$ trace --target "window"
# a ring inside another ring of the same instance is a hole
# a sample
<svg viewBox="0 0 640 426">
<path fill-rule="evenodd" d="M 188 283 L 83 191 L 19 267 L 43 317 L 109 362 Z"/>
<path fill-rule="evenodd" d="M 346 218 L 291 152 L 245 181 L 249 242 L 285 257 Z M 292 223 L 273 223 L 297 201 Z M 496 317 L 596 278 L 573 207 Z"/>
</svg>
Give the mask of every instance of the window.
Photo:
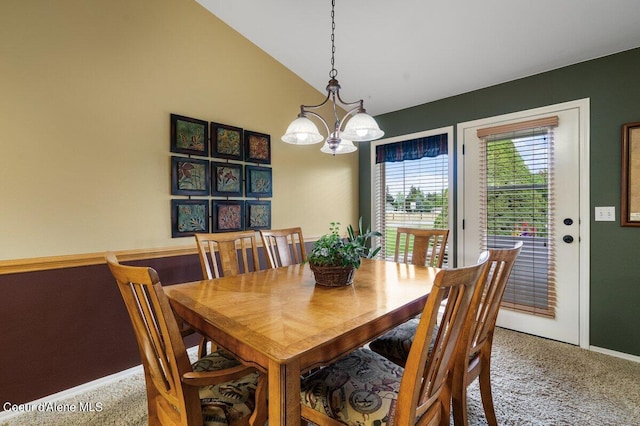
<svg viewBox="0 0 640 426">
<path fill-rule="evenodd" d="M 553 169 L 553 126 L 557 126 L 557 116 L 546 120 L 517 123 L 509 129 L 497 128 L 477 130 L 481 141 L 480 152 L 482 161 L 480 177 L 480 222 L 484 223 L 480 249 L 513 247 L 515 241 L 523 241 L 524 245 L 512 271 L 501 306 L 543 316 L 554 317 L 555 298 L 555 274 L 552 266 L 554 262 L 553 231 L 550 226 L 553 207 L 553 187 L 552 183 Z"/>
<path fill-rule="evenodd" d="M 382 248 L 379 255 L 384 259 L 392 260 L 394 255 L 396 230 L 399 226 L 430 229 L 450 229 L 449 220 L 449 133 L 444 133 L 397 141 L 382 142 L 375 146 L 375 163 L 373 167 L 373 205 L 375 229 L 379 230 L 383 235 L 379 243 Z M 449 256 L 445 255 L 445 265 Z M 453 240 L 450 234 L 449 241 Z"/>
</svg>

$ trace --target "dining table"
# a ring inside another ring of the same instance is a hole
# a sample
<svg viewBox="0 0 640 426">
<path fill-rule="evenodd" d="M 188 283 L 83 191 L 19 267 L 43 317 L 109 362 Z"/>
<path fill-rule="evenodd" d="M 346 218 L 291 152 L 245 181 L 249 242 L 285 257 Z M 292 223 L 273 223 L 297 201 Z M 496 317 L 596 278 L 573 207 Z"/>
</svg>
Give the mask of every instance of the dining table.
<svg viewBox="0 0 640 426">
<path fill-rule="evenodd" d="M 351 285 L 336 287 L 318 286 L 308 263 L 300 264 L 225 277 L 166 286 L 165 291 L 176 314 L 193 327 L 221 347 L 233 353 L 241 362 L 253 366 L 267 374 L 269 425 L 300 425 L 300 381 L 303 374 L 330 363 L 364 345 L 387 331 L 422 312 L 439 269 L 374 259 L 363 259 Z"/>
</svg>

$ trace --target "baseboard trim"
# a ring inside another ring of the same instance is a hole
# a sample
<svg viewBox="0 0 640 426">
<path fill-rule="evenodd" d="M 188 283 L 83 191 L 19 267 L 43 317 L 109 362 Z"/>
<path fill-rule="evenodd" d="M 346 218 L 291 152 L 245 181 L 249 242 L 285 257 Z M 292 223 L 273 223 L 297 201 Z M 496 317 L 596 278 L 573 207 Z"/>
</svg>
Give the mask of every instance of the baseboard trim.
<svg viewBox="0 0 640 426">
<path fill-rule="evenodd" d="M 602 348 L 595 346 L 589 346 L 589 350 L 596 352 L 601 353 L 615 357 L 631 361 L 638 363 L 640 363 L 640 356 L 637 356 L 604 348 Z"/>
</svg>

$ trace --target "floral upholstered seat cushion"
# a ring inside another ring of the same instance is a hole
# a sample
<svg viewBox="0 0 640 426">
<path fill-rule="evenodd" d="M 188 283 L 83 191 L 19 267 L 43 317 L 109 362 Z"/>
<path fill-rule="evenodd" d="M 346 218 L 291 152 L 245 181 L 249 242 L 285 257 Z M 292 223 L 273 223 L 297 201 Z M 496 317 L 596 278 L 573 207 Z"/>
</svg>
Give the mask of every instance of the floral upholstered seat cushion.
<svg viewBox="0 0 640 426">
<path fill-rule="evenodd" d="M 399 365 L 404 365 L 406 361 L 414 339 L 415 333 L 419 323 L 419 318 L 412 318 L 371 342 L 369 344 L 370 349 Z"/>
<path fill-rule="evenodd" d="M 301 387 L 301 403 L 311 408 L 348 425 L 357 426 L 370 425 L 381 426 L 393 424 L 397 397 L 403 372 L 403 368 L 372 351 L 365 348 L 361 348 L 342 358 L 335 363 L 320 369 L 303 380 Z"/>
<path fill-rule="evenodd" d="M 255 407 L 255 394 L 259 377 L 259 373 L 253 373 L 236 380 L 215 385 L 200 387 L 199 392 L 203 415 L 203 425 L 208 426 L 217 426 L 228 425 L 241 418 L 251 415 Z M 225 351 L 220 350 L 211 353 L 192 364 L 193 371 L 215 371 L 230 368 L 240 364 L 234 357 Z"/>
<path fill-rule="evenodd" d="M 370 349 L 399 365 L 404 366 L 408 357 L 420 319 L 419 315 L 398 326 L 368 344 Z M 429 353 L 431 353 L 440 326 L 436 323 L 433 333 L 429 349 Z"/>
</svg>

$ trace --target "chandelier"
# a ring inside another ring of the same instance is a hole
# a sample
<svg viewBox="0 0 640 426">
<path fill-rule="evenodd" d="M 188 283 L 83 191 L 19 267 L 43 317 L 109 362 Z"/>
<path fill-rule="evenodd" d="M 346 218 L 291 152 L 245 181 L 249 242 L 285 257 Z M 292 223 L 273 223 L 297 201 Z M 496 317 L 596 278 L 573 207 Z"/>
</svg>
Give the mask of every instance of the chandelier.
<svg viewBox="0 0 640 426">
<path fill-rule="evenodd" d="M 329 73 L 330 78 L 326 88 L 327 97 L 321 104 L 309 106 L 301 104 L 300 111 L 297 117 L 288 127 L 282 138 L 283 142 L 299 145 L 313 144 L 326 141 L 320 151 L 333 155 L 353 152 L 357 149 L 353 142 L 369 141 L 381 138 L 384 134 L 373 117 L 366 113 L 362 100 L 354 102 L 344 102 L 340 96 L 340 84 L 336 78 L 338 73 L 334 66 L 335 46 L 334 34 L 335 30 L 335 0 L 332 0 L 331 19 L 332 23 L 331 38 L 331 69 Z M 333 117 L 333 125 L 329 126 L 327 122 L 321 115 L 314 111 L 324 106 L 331 100 Z M 316 125 L 308 116 L 315 117 L 323 124 L 327 134 L 326 139 L 319 131 Z M 341 120 L 338 115 L 337 102 L 347 111 L 345 115 Z"/>
</svg>

